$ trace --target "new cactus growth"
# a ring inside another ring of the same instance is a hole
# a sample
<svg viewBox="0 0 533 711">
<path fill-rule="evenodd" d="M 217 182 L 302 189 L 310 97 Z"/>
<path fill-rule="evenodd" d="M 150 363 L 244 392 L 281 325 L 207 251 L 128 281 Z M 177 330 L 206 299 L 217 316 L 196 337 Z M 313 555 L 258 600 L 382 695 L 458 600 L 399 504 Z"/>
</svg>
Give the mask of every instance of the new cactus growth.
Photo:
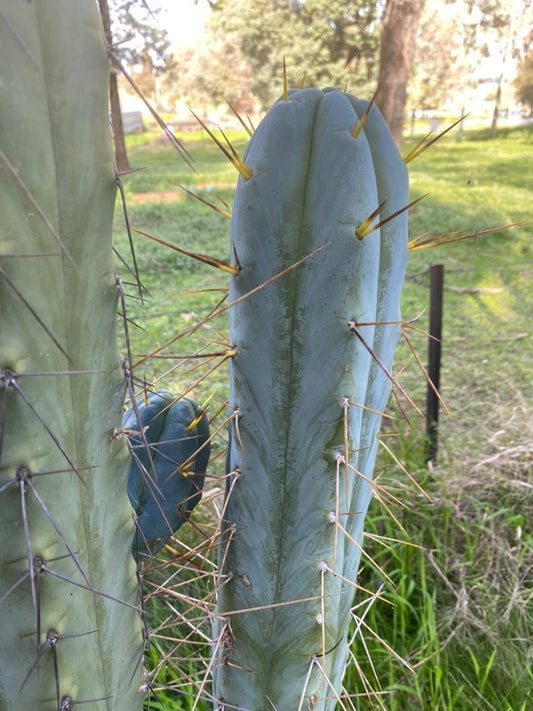
<svg viewBox="0 0 533 711">
<path fill-rule="evenodd" d="M 109 128 L 107 95 L 109 67 L 97 4 L 83 0 L 55 0 L 51 2 L 3 2 L 0 17 L 0 63 L 4 69 L 0 89 L 0 333 L 0 518 L 3 544 L 0 553 L 0 707 L 6 711 L 51 711 L 84 707 L 100 711 L 132 711 L 143 706 L 138 691 L 142 641 L 135 565 L 130 554 L 134 525 L 125 487 L 129 463 L 125 437 L 119 437 L 126 380 L 117 349 L 117 289 L 111 241 L 111 233 L 116 184 Z"/>
<path fill-rule="evenodd" d="M 128 482 L 128 493 L 131 504 L 137 514 L 136 523 L 137 529 L 133 544 L 134 557 L 150 556 L 156 553 L 189 517 L 192 510 L 201 499 L 205 473 L 210 453 L 208 419 L 202 408 L 187 398 L 177 399 L 170 393 L 162 391 L 148 394 L 146 401 L 142 398 L 124 416 L 124 427 L 130 434 L 130 446 L 132 461 Z"/>
<path fill-rule="evenodd" d="M 217 709 L 236 708 L 252 711 L 333 710 L 342 693 L 342 678 L 348 656 L 347 637 L 362 550 L 364 518 L 373 492 L 372 478 L 381 420 L 392 387 L 391 364 L 400 329 L 399 301 L 408 254 L 407 223 L 408 171 L 378 110 L 366 102 L 334 90 L 305 89 L 286 93 L 270 110 L 253 135 L 245 152 L 234 202 L 231 233 L 232 249 L 240 272 L 230 280 L 230 340 L 237 353 L 230 363 L 230 406 L 233 411 L 229 466 L 231 476 L 220 555 L 222 582 L 219 593 L 215 630 L 214 692 Z"/>
</svg>

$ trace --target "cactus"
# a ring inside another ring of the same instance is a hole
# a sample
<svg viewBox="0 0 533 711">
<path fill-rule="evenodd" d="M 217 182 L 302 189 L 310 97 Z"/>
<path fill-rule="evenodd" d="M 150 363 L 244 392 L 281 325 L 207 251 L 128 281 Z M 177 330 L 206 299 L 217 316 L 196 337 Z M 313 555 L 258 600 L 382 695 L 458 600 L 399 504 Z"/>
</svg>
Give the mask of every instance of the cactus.
<svg viewBox="0 0 533 711">
<path fill-rule="evenodd" d="M 230 480 L 224 520 L 224 541 L 220 548 L 221 581 L 215 625 L 214 688 L 217 709 L 236 708 L 257 711 L 299 709 L 332 710 L 341 696 L 342 678 L 348 656 L 347 637 L 362 548 L 364 518 L 373 492 L 372 477 L 382 413 L 390 396 L 392 356 L 400 333 L 399 299 L 408 255 L 407 222 L 408 173 L 377 107 L 335 90 L 305 89 L 286 92 L 267 114 L 252 137 L 243 157 L 233 210 L 231 238 L 238 273 L 230 281 L 230 342 L 238 351 L 230 365 L 230 406 L 233 411 L 229 455 Z"/>
<path fill-rule="evenodd" d="M 97 4 L 83 0 L 56 0 L 52 3 L 2 2 L 0 16 L 0 63 L 6 70 L 0 85 L 0 305 L 0 519 L 4 544 L 0 553 L 0 707 L 6 711 L 65 710 L 84 704 L 95 710 L 131 711 L 143 705 L 137 690 L 142 644 L 136 571 L 130 552 L 134 526 L 125 486 L 129 463 L 126 440 L 112 435 L 121 424 L 125 377 L 118 353 L 116 327 L 117 289 L 110 235 L 116 186 L 107 110 L 108 62 Z"/>
<path fill-rule="evenodd" d="M 130 449 L 132 453 L 132 460 L 128 483 L 128 493 L 130 502 L 136 513 L 137 530 L 132 549 L 135 558 L 151 556 L 158 552 L 167 541 L 188 519 L 191 512 L 201 498 L 206 469 L 210 453 L 208 421 L 203 409 L 187 398 L 178 399 L 168 392 L 160 391 L 148 395 L 146 403 L 142 397 L 124 416 L 124 426 L 130 434 Z"/>
</svg>

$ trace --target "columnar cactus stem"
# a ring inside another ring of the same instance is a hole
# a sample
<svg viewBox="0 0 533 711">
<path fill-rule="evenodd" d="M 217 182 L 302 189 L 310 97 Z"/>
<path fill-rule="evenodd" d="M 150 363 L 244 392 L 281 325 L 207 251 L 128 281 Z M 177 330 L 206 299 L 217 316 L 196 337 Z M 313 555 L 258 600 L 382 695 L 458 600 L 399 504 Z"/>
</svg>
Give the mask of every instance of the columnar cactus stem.
<svg viewBox="0 0 533 711">
<path fill-rule="evenodd" d="M 125 440 L 114 435 L 120 429 L 125 380 L 117 348 L 116 325 L 117 294 L 111 242 L 112 219 L 116 187 L 108 120 L 107 92 L 109 68 L 97 4 L 80 0 L 55 0 L 51 2 L 2 2 L 0 20 L 0 63 L 4 69 L 0 89 L 0 305 L 0 522 L 4 544 L 0 553 L 0 707 L 9 711 L 50 711 L 72 708 L 87 701 L 92 710 L 132 711 L 142 706 L 137 673 L 142 649 L 136 570 L 130 553 L 134 527 L 126 490 L 129 461 Z"/>
<path fill-rule="evenodd" d="M 372 478 L 381 417 L 391 391 L 390 367 L 400 330 L 399 299 L 408 253 L 405 211 L 386 223 L 384 219 L 407 206 L 408 173 L 378 110 L 372 106 L 361 130 L 355 130 L 369 104 L 337 91 L 307 89 L 290 92 L 271 109 L 253 136 L 242 160 L 250 174 L 240 176 L 233 209 L 232 246 L 241 268 L 230 284 L 230 340 L 238 352 L 231 364 L 230 406 L 238 413 L 238 428 L 232 431 L 229 466 L 234 478 L 226 513 L 226 543 L 221 547 L 222 581 L 217 612 L 214 693 L 220 709 L 236 707 L 253 711 L 311 709 L 323 711 L 335 707 L 347 658 L 347 636 L 362 547 L 364 518 L 372 495 Z M 313 252 L 313 257 L 247 298 L 242 297 Z M 367 220 L 378 208 L 383 227 L 371 230 Z"/>
</svg>

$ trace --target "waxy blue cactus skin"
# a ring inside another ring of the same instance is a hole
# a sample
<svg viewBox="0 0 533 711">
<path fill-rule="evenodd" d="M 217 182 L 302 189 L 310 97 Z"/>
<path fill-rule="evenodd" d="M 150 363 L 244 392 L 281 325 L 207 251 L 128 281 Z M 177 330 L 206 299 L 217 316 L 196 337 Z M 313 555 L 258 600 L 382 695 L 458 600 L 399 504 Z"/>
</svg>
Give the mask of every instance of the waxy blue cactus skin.
<svg viewBox="0 0 533 711">
<path fill-rule="evenodd" d="M 359 134 L 355 131 L 369 104 L 336 90 L 292 90 L 272 107 L 253 134 L 242 160 L 252 175 L 239 178 L 232 214 L 231 247 L 241 269 L 230 281 L 230 342 L 238 351 L 230 365 L 230 407 L 233 412 L 228 469 L 233 473 L 225 515 L 225 535 L 220 547 L 222 578 L 215 625 L 214 693 L 220 709 L 235 707 L 257 711 L 296 709 L 334 710 L 347 660 L 347 637 L 362 548 L 364 519 L 372 496 L 372 479 L 382 413 L 390 396 L 392 356 L 400 333 L 399 299 L 408 255 L 406 211 L 360 239 L 356 231 L 386 198 L 376 222 L 408 205 L 408 175 L 378 108 L 371 107 Z"/>
</svg>

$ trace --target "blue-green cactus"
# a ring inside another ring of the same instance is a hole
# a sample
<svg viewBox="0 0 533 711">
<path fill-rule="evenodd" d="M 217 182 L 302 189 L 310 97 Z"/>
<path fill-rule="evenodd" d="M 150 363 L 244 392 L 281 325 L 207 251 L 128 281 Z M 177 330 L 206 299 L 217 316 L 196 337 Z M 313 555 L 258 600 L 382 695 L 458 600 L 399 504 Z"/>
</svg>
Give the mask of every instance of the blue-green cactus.
<svg viewBox="0 0 533 711">
<path fill-rule="evenodd" d="M 408 173 L 378 109 L 347 94 L 332 90 L 305 89 L 291 92 L 273 106 L 255 132 L 247 148 L 233 206 L 231 240 L 240 271 L 230 282 L 230 340 L 239 353 L 231 361 L 230 405 L 234 412 L 228 468 L 234 473 L 225 516 L 225 536 L 220 552 L 223 580 L 219 594 L 215 630 L 214 693 L 220 709 L 236 707 L 252 711 L 312 709 L 322 711 L 335 708 L 347 659 L 347 637 L 361 553 L 364 519 L 372 494 L 372 477 L 381 418 L 391 391 L 390 367 L 400 331 L 399 299 L 408 255 L 406 206 L 408 197 Z M 384 225 L 375 229 L 370 217 L 375 213 Z"/>
<path fill-rule="evenodd" d="M 189 517 L 191 512 L 201 498 L 205 475 L 210 452 L 208 419 L 205 413 L 193 402 L 186 398 L 177 400 L 171 393 L 159 391 L 140 399 L 124 416 L 124 426 L 129 434 L 132 461 L 128 482 L 128 493 L 131 504 L 136 513 L 136 531 L 133 547 L 134 557 L 151 556 L 158 551 Z"/>
</svg>

